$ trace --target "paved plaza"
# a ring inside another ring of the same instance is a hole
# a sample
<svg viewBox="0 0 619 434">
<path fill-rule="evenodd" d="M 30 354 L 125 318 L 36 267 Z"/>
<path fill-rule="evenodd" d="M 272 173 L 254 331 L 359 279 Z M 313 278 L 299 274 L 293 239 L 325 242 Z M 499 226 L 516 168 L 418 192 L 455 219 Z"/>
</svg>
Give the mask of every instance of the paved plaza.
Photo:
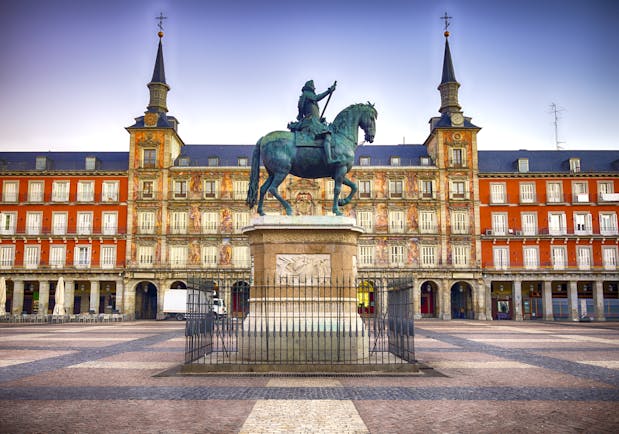
<svg viewBox="0 0 619 434">
<path fill-rule="evenodd" d="M 440 432 L 478 433 L 487 432 L 619 432 L 619 323 L 576 323 L 445 321 L 423 320 L 416 323 L 416 358 L 426 366 L 419 374 L 391 376 L 369 375 L 305 376 L 179 375 L 174 368 L 184 361 L 184 323 L 170 321 L 97 324 L 0 325 L 0 431 L 37 433 L 72 432 L 202 432 L 225 433 L 348 432 L 353 433 Z"/>
</svg>

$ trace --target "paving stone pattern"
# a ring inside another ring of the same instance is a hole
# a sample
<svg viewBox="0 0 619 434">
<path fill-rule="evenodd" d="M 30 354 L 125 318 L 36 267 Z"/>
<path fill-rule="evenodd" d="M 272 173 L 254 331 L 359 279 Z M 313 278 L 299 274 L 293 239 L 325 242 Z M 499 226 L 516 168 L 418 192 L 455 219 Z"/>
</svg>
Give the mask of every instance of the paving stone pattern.
<svg viewBox="0 0 619 434">
<path fill-rule="evenodd" d="M 178 375 L 175 369 L 184 359 L 184 324 L 173 322 L 136 322 L 105 325 L 0 325 L 0 432 L 125 432 L 302 433 L 487 432 L 619 432 L 619 323 L 580 323 L 439 321 L 425 320 L 416 322 L 416 358 L 429 368 L 416 375 L 269 375 Z"/>
</svg>

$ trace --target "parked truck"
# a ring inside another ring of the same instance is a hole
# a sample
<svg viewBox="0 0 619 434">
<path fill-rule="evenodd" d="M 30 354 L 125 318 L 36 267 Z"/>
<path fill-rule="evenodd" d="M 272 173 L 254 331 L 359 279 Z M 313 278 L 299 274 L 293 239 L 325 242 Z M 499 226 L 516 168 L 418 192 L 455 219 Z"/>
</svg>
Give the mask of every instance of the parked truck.
<svg viewBox="0 0 619 434">
<path fill-rule="evenodd" d="M 166 318 L 174 318 L 180 321 L 186 319 L 187 307 L 187 289 L 170 289 L 165 293 L 163 307 L 163 311 L 166 315 Z M 227 316 L 227 309 L 224 300 L 219 298 L 215 295 L 211 300 L 212 310 L 216 318 Z"/>
</svg>

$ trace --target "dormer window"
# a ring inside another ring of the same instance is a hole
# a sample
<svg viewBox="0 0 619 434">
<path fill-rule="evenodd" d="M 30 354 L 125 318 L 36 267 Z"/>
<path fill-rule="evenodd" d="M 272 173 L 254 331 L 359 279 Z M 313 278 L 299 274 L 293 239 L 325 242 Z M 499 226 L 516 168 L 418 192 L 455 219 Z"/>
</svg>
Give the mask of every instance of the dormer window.
<svg viewBox="0 0 619 434">
<path fill-rule="evenodd" d="M 208 166 L 213 167 L 219 166 L 219 158 L 217 157 L 209 157 L 207 162 Z"/>
<path fill-rule="evenodd" d="M 529 162 L 528 158 L 522 158 L 518 159 L 518 172 L 523 173 L 528 173 L 529 171 Z"/>
<path fill-rule="evenodd" d="M 400 157 L 398 156 L 392 156 L 390 159 L 390 165 L 393 166 L 400 166 Z"/>
<path fill-rule="evenodd" d="M 186 156 L 183 156 L 179 158 L 178 162 L 178 166 L 184 167 L 188 167 L 190 163 L 190 158 Z"/>
<path fill-rule="evenodd" d="M 427 156 L 423 156 L 425 157 L 420 157 L 420 165 L 423 166 L 431 166 L 432 162 L 431 158 Z"/>
<path fill-rule="evenodd" d="M 88 170 L 96 170 L 97 168 L 97 158 L 95 157 L 86 157 L 85 160 L 85 169 Z"/>
<path fill-rule="evenodd" d="M 38 156 L 40 157 L 36 157 L 36 164 L 35 166 L 36 170 L 47 170 L 48 168 L 48 158 L 44 156 Z"/>
<path fill-rule="evenodd" d="M 237 159 L 237 163 L 239 167 L 247 167 L 248 165 L 248 158 L 246 157 L 240 157 Z"/>
<path fill-rule="evenodd" d="M 580 158 L 570 158 L 569 162 L 570 168 L 570 172 L 577 173 L 581 171 L 581 169 Z"/>
<path fill-rule="evenodd" d="M 362 156 L 359 158 L 359 162 L 360 166 L 369 166 L 370 164 L 370 157 L 366 156 Z"/>
</svg>

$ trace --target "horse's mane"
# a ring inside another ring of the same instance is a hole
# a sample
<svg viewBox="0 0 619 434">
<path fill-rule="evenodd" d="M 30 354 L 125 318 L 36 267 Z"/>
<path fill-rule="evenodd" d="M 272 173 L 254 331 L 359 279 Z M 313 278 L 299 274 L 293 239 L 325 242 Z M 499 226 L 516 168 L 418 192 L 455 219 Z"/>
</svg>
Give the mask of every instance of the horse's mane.
<svg viewBox="0 0 619 434">
<path fill-rule="evenodd" d="M 334 132 L 337 132 L 345 128 L 350 125 L 350 117 L 354 112 L 366 110 L 369 108 L 374 108 L 370 104 L 358 103 L 357 104 L 353 104 L 341 111 L 335 118 L 331 125 Z"/>
</svg>

